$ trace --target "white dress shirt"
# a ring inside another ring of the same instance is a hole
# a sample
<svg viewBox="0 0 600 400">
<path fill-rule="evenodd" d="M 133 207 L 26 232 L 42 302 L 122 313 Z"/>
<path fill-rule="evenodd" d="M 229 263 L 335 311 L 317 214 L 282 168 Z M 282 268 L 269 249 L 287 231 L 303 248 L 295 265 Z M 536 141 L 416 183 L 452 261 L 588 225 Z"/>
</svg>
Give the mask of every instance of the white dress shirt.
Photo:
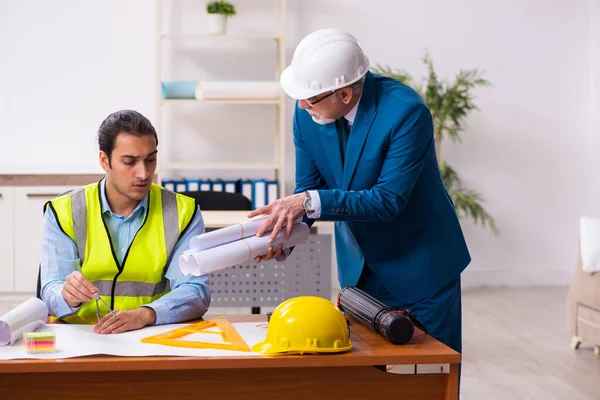
<svg viewBox="0 0 600 400">
<path fill-rule="evenodd" d="M 321 204 L 319 195 L 317 190 L 310 190 L 309 193 L 311 197 L 311 205 L 314 211 L 313 213 L 307 214 L 310 219 L 316 219 L 320 218 L 321 208 Z M 351 129 L 355 119 L 360 101 L 360 97 L 359 100 L 349 113 L 344 116 L 348 123 L 349 129 Z"/>
</svg>

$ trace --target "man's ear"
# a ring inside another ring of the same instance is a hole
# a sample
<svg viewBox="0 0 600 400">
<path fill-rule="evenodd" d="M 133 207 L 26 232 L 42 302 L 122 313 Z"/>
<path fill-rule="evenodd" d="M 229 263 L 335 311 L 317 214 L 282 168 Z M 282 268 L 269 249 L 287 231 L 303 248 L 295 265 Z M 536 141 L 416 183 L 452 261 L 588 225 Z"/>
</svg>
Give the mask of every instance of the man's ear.
<svg viewBox="0 0 600 400">
<path fill-rule="evenodd" d="M 100 151 L 99 154 L 99 159 L 101 166 L 105 172 L 108 172 L 110 170 L 111 166 L 111 164 L 108 156 L 104 151 Z"/>
<path fill-rule="evenodd" d="M 349 104 L 351 101 L 353 92 L 351 88 L 344 88 L 340 90 L 340 95 L 341 101 L 345 104 Z"/>
</svg>

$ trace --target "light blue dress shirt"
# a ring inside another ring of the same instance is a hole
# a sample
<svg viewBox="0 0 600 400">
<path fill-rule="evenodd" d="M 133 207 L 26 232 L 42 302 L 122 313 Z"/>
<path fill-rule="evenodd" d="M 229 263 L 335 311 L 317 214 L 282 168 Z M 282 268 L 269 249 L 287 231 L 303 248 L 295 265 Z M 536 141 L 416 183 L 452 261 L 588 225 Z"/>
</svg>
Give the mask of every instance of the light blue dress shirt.
<svg viewBox="0 0 600 400">
<path fill-rule="evenodd" d="M 178 263 L 179 256 L 189 248 L 189 240 L 193 237 L 204 233 L 204 223 L 199 208 L 186 232 L 176 244 L 166 275 L 170 282 L 171 292 L 145 306 L 153 309 L 156 314 L 156 325 L 174 323 L 199 318 L 205 314 L 209 306 L 211 297 L 208 285 L 208 276 L 185 276 L 181 273 Z M 49 210 L 44 215 L 42 232 L 41 271 L 42 297 L 48 307 L 51 314 L 57 317 L 65 316 L 77 312 L 78 308 L 71 308 L 64 299 L 61 292 L 67 276 L 74 271 L 81 271 L 78 251 L 75 242 L 60 229 L 53 213 Z M 105 181 L 101 184 L 102 216 L 108 228 L 117 257 L 121 263 L 129 247 L 145 218 L 148 202 L 148 194 L 127 218 L 113 213 L 106 199 L 105 190 Z"/>
</svg>

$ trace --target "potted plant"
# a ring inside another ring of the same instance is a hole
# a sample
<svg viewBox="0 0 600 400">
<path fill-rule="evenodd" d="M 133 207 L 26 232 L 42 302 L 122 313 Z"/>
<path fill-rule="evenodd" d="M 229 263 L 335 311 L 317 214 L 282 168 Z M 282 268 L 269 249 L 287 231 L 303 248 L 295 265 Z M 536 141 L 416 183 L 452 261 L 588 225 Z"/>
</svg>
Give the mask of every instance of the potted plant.
<svg viewBox="0 0 600 400">
<path fill-rule="evenodd" d="M 482 72 L 477 69 L 462 70 L 457 73 L 453 82 L 449 83 L 439 79 L 430 57 L 426 52 L 422 60 L 428 71 L 427 76 L 420 82 L 415 81 L 410 74 L 402 70 L 393 70 L 387 66 L 383 67 L 377 64 L 373 71 L 378 74 L 397 80 L 414 88 L 422 97 L 430 109 L 433 117 L 435 146 L 442 179 L 453 202 L 459 217 L 467 217 L 484 226 L 488 226 L 493 232 L 497 233 L 495 222 L 492 216 L 484 209 L 482 196 L 477 192 L 465 187 L 454 169 L 441 159 L 441 141 L 447 137 L 456 142 L 460 142 L 460 133 L 464 128 L 464 120 L 470 112 L 478 109 L 473 102 L 472 90 L 480 86 L 489 86 L 489 82 L 482 78 Z"/>
<path fill-rule="evenodd" d="M 208 28 L 210 34 L 223 34 L 226 32 L 227 22 L 227 18 L 236 15 L 236 10 L 234 5 L 225 0 L 215 0 L 217 1 L 212 1 L 207 4 L 208 22 Z"/>
</svg>

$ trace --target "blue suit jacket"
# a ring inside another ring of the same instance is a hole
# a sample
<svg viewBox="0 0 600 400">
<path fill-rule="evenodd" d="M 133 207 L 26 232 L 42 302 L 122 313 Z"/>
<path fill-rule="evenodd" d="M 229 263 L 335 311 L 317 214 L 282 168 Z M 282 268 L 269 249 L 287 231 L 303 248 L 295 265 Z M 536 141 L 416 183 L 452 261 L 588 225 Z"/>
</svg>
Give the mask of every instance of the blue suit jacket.
<svg viewBox="0 0 600 400">
<path fill-rule="evenodd" d="M 357 285 L 365 261 L 386 287 L 400 302 L 413 303 L 433 294 L 458 276 L 470 262 L 470 257 L 455 210 L 442 182 L 436 159 L 431 112 L 421 98 L 413 89 L 394 80 L 370 73 L 366 75 L 365 84 L 349 139 L 343 166 L 338 133 L 335 124 L 320 125 L 315 123 L 307 112 L 296 106 L 293 127 L 296 152 L 296 193 L 317 189 L 321 202 L 321 220 L 335 220 L 335 237 L 339 279 L 341 287 Z"/>
</svg>

